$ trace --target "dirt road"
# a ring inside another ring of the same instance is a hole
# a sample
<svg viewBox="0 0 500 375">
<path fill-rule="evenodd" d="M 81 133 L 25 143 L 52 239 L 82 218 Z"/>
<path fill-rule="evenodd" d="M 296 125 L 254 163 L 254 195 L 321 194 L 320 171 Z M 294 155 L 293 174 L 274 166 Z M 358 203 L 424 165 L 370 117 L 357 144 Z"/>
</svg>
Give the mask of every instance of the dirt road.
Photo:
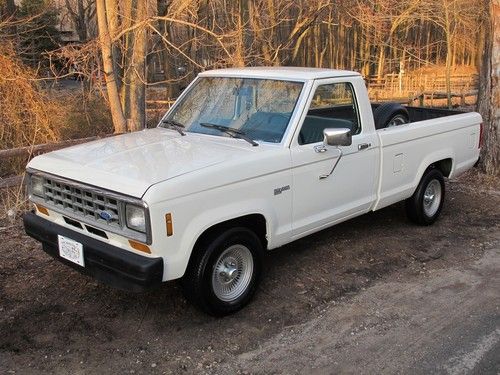
<svg viewBox="0 0 500 375">
<path fill-rule="evenodd" d="M 146 294 L 129 294 L 100 285 L 53 260 L 42 252 L 38 244 L 24 236 L 19 221 L 12 227 L 0 222 L 0 373 L 195 373 L 224 374 L 245 373 L 444 373 L 499 373 L 500 367 L 500 183 L 473 174 L 449 184 L 442 218 L 433 227 L 416 227 L 406 220 L 401 204 L 355 219 L 296 242 L 270 254 L 266 262 L 265 277 L 253 303 L 235 315 L 221 319 L 207 317 L 186 304 L 174 282 Z"/>
<path fill-rule="evenodd" d="M 404 274 L 379 282 L 350 299 L 331 303 L 315 318 L 303 324 L 287 328 L 256 350 L 241 355 L 227 367 L 227 374 L 234 373 L 234 367 L 255 373 L 314 374 L 354 373 L 361 374 L 392 373 L 409 373 L 416 374 L 443 373 L 460 374 L 464 373 L 497 374 L 500 368 L 500 250 L 488 250 L 479 260 L 463 266 L 437 270 L 429 270 L 426 275 L 408 277 Z"/>
</svg>

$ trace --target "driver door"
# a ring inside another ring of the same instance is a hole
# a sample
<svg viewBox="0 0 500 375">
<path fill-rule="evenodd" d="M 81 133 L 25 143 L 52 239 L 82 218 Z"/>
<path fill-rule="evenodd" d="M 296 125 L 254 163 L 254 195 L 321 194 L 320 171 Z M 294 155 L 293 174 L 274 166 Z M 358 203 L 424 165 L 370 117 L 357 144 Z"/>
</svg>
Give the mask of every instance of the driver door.
<svg viewBox="0 0 500 375">
<path fill-rule="evenodd" d="M 298 238 L 338 222 L 368 211 L 375 198 L 376 169 L 378 164 L 377 139 L 374 130 L 370 132 L 364 130 L 360 119 L 355 90 L 352 84 L 338 79 L 329 79 L 316 81 L 309 102 L 308 111 L 303 115 L 302 122 L 292 141 L 291 150 L 293 176 L 293 237 Z M 352 135 L 352 144 L 348 146 L 329 146 L 323 144 L 323 132 L 324 128 L 350 128 Z"/>
</svg>

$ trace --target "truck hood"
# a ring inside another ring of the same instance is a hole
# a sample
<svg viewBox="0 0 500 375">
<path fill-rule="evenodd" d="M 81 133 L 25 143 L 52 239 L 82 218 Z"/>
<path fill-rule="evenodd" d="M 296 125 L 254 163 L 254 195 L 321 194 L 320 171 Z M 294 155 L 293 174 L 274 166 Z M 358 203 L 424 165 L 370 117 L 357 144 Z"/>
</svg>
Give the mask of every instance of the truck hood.
<svg viewBox="0 0 500 375">
<path fill-rule="evenodd" d="M 111 137 L 55 151 L 33 158 L 27 167 L 54 175 L 140 198 L 146 191 L 153 184 L 220 163 L 233 158 L 256 151 L 260 147 L 254 147 L 242 140 L 228 138 L 187 133 L 183 136 L 168 129 L 157 128 L 148 130 Z"/>
</svg>

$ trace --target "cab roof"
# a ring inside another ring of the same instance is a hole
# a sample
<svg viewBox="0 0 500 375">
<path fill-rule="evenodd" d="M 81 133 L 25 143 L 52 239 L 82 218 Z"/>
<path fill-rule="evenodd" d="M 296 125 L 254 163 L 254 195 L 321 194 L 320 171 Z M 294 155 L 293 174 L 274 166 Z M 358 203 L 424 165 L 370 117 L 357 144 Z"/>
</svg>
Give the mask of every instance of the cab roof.
<svg viewBox="0 0 500 375">
<path fill-rule="evenodd" d="M 212 70 L 199 73 L 199 76 L 204 77 L 242 77 L 249 78 L 272 79 L 298 81 L 304 81 L 318 79 L 342 77 L 350 77 L 361 76 L 358 72 L 351 71 L 330 69 L 318 68 L 294 67 L 246 67 L 242 68 L 232 68 Z"/>
</svg>

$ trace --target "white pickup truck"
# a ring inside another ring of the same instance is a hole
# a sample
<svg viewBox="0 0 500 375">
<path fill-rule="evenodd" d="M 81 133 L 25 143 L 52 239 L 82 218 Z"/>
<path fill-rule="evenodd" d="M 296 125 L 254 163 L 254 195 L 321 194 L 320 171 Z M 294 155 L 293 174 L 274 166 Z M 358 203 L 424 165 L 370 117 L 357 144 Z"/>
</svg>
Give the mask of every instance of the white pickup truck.
<svg viewBox="0 0 500 375">
<path fill-rule="evenodd" d="M 293 68 L 242 68 L 202 72 L 183 93 L 156 128 L 103 139 L 34 157 L 27 166 L 29 195 L 36 209 L 23 217 L 26 233 L 43 243 L 44 250 L 64 263 L 109 284 L 130 290 L 141 290 L 169 280 L 180 279 L 186 297 L 207 313 L 222 316 L 237 311 L 249 302 L 256 289 L 261 271 L 261 257 L 264 252 L 359 215 L 405 200 L 409 218 L 417 224 L 431 225 L 440 214 L 445 194 L 444 178 L 455 177 L 472 167 L 479 158 L 482 119 L 479 114 L 406 107 L 395 104 L 371 105 L 363 78 L 355 72 L 325 69 Z"/>
</svg>

